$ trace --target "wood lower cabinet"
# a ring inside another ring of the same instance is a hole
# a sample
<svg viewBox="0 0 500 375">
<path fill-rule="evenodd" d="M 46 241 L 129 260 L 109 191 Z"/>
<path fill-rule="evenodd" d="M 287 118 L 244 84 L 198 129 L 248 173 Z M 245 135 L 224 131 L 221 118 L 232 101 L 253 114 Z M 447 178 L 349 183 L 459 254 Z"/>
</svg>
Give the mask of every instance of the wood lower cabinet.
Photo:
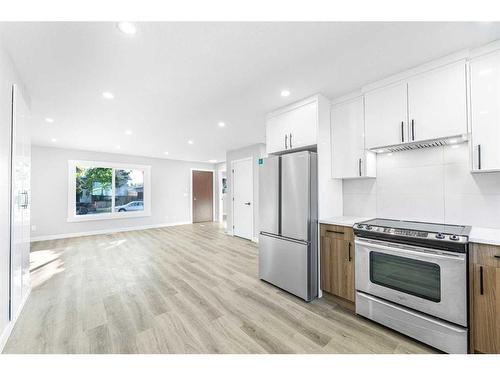
<svg viewBox="0 0 500 375">
<path fill-rule="evenodd" d="M 355 296 L 354 273 L 355 268 L 354 263 L 354 238 L 352 228 L 340 226 L 322 224 L 320 228 L 320 273 L 321 289 L 324 291 L 351 302 L 355 302 Z"/>
<path fill-rule="evenodd" d="M 500 353 L 500 246 L 473 244 L 471 256 L 471 277 L 470 284 L 471 306 L 471 351 L 482 353 Z"/>
</svg>

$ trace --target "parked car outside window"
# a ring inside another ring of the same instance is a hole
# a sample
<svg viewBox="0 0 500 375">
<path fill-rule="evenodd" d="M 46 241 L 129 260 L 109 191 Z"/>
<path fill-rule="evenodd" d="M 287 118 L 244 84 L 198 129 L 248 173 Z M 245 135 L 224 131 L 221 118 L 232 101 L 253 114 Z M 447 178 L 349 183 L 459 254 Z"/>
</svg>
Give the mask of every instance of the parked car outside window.
<svg viewBox="0 0 500 375">
<path fill-rule="evenodd" d="M 124 205 L 118 206 L 115 207 L 115 211 L 118 212 L 137 211 L 142 211 L 144 210 L 143 201 L 133 201 Z"/>
</svg>

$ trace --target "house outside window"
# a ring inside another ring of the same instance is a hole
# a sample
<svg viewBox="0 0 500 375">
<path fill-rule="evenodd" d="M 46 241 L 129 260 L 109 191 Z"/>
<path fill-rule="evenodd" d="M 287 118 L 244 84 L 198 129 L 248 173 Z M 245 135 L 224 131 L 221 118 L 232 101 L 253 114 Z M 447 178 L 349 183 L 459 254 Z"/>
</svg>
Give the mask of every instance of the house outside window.
<svg viewBox="0 0 500 375">
<path fill-rule="evenodd" d="M 140 165 L 126 165 L 117 163 L 69 160 L 68 165 L 68 221 L 81 221 L 118 218 L 146 216 L 151 216 L 150 175 L 150 166 Z"/>
</svg>

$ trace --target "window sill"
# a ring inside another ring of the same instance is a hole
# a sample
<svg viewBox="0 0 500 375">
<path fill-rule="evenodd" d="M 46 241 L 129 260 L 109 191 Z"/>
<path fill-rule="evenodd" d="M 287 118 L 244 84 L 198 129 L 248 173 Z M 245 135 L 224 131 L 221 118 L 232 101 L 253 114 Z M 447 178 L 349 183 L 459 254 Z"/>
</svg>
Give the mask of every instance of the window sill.
<svg viewBox="0 0 500 375">
<path fill-rule="evenodd" d="M 68 217 L 66 222 L 81 222 L 92 221 L 105 220 L 126 219 L 133 218 L 150 217 L 152 213 L 148 212 L 125 212 L 121 213 L 115 212 L 116 213 L 102 214 L 90 214 L 78 216 Z"/>
</svg>

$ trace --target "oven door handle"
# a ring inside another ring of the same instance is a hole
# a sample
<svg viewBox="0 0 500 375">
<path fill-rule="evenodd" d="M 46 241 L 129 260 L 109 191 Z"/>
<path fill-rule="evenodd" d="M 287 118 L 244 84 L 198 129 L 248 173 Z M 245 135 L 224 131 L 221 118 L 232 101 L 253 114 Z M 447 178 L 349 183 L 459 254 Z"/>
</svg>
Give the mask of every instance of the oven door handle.
<svg viewBox="0 0 500 375">
<path fill-rule="evenodd" d="M 394 246 L 389 243 L 385 242 L 382 244 L 360 240 L 359 238 L 355 238 L 355 248 L 359 249 L 358 245 L 365 246 L 375 249 L 390 251 L 392 252 L 396 250 L 403 250 L 406 254 L 411 255 L 411 254 L 423 256 L 424 255 L 429 258 L 440 259 L 448 259 L 464 261 L 465 259 L 465 254 L 461 253 L 443 253 L 438 250 L 421 247 L 417 247 L 406 245 Z"/>
</svg>

